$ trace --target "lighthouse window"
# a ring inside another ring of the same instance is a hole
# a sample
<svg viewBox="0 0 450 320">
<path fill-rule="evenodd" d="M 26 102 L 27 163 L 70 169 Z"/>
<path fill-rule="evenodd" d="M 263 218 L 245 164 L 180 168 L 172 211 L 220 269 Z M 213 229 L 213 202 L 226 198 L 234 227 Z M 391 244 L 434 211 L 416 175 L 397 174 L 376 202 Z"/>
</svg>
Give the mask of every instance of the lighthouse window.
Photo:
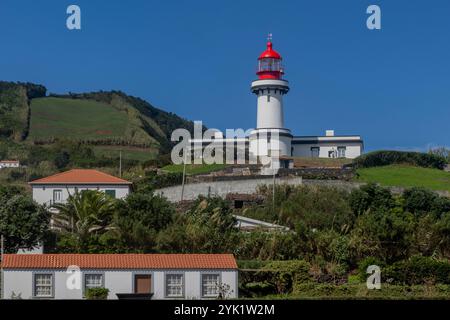
<svg viewBox="0 0 450 320">
<path fill-rule="evenodd" d="M 267 95 L 267 102 L 270 102 L 270 95 Z"/>
</svg>

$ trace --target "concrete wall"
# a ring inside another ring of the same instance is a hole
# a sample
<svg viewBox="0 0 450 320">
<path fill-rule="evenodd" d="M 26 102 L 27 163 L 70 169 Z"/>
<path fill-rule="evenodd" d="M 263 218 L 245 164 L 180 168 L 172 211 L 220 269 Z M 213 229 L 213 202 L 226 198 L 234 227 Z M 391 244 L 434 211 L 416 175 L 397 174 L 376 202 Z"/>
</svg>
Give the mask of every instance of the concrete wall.
<svg viewBox="0 0 450 320">
<path fill-rule="evenodd" d="M 66 202 L 70 194 L 75 194 L 75 188 L 78 188 L 79 191 L 84 190 L 96 190 L 100 191 L 111 190 L 116 190 L 116 198 L 120 199 L 124 198 L 128 195 L 130 191 L 130 187 L 127 185 L 32 185 L 33 198 L 37 203 L 50 205 L 53 201 L 53 190 L 62 190 L 62 203 Z"/>
<path fill-rule="evenodd" d="M 152 285 L 153 299 L 166 299 L 165 292 L 165 273 L 180 273 L 184 275 L 184 298 L 189 299 L 201 299 L 201 273 L 220 273 L 221 283 L 230 285 L 230 293 L 229 298 L 238 298 L 238 275 L 236 270 L 155 270 L 147 269 L 145 270 L 82 270 L 82 272 L 103 274 L 104 287 L 110 289 L 108 299 L 117 299 L 117 293 L 133 293 L 134 279 L 134 274 L 150 274 L 152 277 Z M 83 299 L 83 280 L 81 280 L 81 288 L 72 290 L 68 289 L 66 283 L 69 276 L 65 270 L 4 270 L 3 297 L 6 299 L 10 299 L 13 293 L 20 294 L 23 299 L 33 299 L 33 273 L 49 273 L 54 275 L 54 297 L 50 299 Z"/>
<path fill-rule="evenodd" d="M 215 195 L 223 197 L 230 193 L 235 193 L 252 194 L 256 192 L 258 186 L 262 185 L 271 184 L 273 183 L 273 177 L 266 177 L 268 178 L 246 179 L 242 179 L 231 181 L 226 181 L 204 182 L 188 184 L 185 185 L 183 200 L 194 200 L 200 195 L 208 196 L 209 195 Z M 181 197 L 181 191 L 182 187 L 179 185 L 177 186 L 169 187 L 156 190 L 156 193 L 165 196 L 169 201 L 174 202 L 180 201 Z M 281 178 L 276 178 L 276 184 L 283 184 L 298 185 L 302 184 L 302 177 L 283 177 Z"/>
</svg>

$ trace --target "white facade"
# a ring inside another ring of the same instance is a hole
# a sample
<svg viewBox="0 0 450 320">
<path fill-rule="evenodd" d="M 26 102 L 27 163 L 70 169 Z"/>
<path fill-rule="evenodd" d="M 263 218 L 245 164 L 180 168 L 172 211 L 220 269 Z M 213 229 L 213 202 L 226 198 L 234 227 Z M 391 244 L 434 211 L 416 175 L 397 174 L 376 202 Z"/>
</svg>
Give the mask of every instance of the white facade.
<svg viewBox="0 0 450 320">
<path fill-rule="evenodd" d="M 0 169 L 5 168 L 18 168 L 20 167 L 20 163 L 19 161 L 11 160 L 2 160 L 4 161 L 0 161 Z"/>
<path fill-rule="evenodd" d="M 130 192 L 130 185 L 98 184 L 32 184 L 32 190 L 33 200 L 42 205 L 47 205 L 49 206 L 55 203 L 65 203 L 70 195 L 73 195 L 76 191 L 89 190 L 94 190 L 108 193 L 115 198 L 120 199 L 125 198 Z"/>
<path fill-rule="evenodd" d="M 227 298 L 238 298 L 238 270 L 214 270 L 216 269 L 194 270 L 173 269 L 167 270 L 149 269 L 111 270 L 93 269 L 81 270 L 81 274 L 79 278 L 80 288 L 69 289 L 67 285 L 67 281 L 72 274 L 66 272 L 66 270 L 58 269 L 10 270 L 8 269 L 3 272 L 4 279 L 3 286 L 3 299 L 9 299 L 20 294 L 22 299 L 84 299 L 84 294 L 87 274 L 98 275 L 101 280 L 103 287 L 109 289 L 108 299 L 118 299 L 117 294 L 129 294 L 135 291 L 134 284 L 136 275 L 149 275 L 151 280 L 151 293 L 153 293 L 152 299 L 198 299 L 215 298 L 217 297 L 205 296 L 201 293 L 206 291 L 205 285 L 202 286 L 202 275 L 212 275 L 217 276 L 221 284 L 227 284 L 230 288 Z M 36 291 L 36 275 L 50 275 L 51 280 L 50 296 L 40 296 Z M 168 284 L 167 279 L 167 275 L 179 275 L 182 280 L 181 289 L 182 294 L 179 296 L 170 296 L 167 289 Z"/>
<path fill-rule="evenodd" d="M 309 157 L 332 158 L 346 158 L 353 159 L 359 156 L 363 153 L 363 142 L 360 136 L 334 136 L 334 131 L 330 130 L 327 130 L 327 136 L 294 137 L 292 141 L 292 156 L 297 157 Z"/>
</svg>

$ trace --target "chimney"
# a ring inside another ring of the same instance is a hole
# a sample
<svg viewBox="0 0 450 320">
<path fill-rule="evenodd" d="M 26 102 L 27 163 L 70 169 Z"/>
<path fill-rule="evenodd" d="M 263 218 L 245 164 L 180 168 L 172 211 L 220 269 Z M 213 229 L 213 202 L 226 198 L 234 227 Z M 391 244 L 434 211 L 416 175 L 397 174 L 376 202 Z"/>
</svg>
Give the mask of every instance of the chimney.
<svg viewBox="0 0 450 320">
<path fill-rule="evenodd" d="M 334 136 L 334 130 L 326 130 L 326 135 L 327 137 L 331 137 Z"/>
</svg>

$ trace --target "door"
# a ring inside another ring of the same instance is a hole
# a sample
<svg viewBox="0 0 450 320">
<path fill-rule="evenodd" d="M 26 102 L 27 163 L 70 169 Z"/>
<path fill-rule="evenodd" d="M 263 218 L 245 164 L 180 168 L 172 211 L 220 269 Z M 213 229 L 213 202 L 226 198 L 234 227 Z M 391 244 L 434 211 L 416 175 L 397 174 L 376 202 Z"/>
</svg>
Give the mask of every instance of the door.
<svg viewBox="0 0 450 320">
<path fill-rule="evenodd" d="M 151 293 L 151 275 L 135 275 L 135 280 L 134 293 Z"/>
</svg>

